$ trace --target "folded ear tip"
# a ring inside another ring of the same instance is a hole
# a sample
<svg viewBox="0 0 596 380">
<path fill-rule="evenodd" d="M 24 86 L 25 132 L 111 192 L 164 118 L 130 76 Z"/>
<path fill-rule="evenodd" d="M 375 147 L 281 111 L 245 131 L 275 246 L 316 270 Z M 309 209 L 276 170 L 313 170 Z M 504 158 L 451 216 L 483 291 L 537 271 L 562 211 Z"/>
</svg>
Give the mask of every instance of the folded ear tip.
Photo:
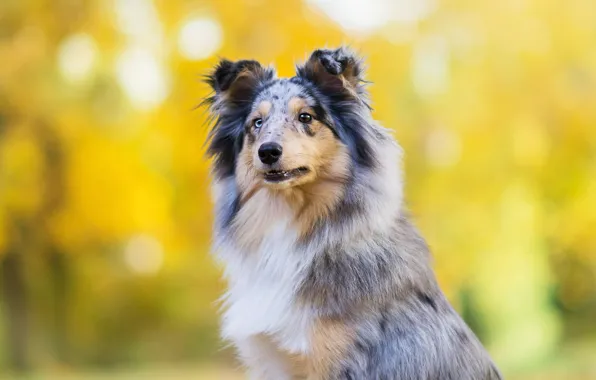
<svg viewBox="0 0 596 380">
<path fill-rule="evenodd" d="M 341 45 L 336 48 L 332 49 L 317 49 L 312 52 L 310 56 L 311 59 L 319 58 L 325 56 L 329 56 L 338 61 L 348 61 L 359 62 L 363 60 L 359 57 L 359 53 L 348 45 Z"/>
<path fill-rule="evenodd" d="M 343 88 L 352 96 L 366 96 L 366 91 L 364 85 L 364 74 L 365 68 L 363 60 L 355 53 L 353 49 L 346 45 L 342 45 L 338 47 L 330 49 L 317 49 L 312 52 L 309 59 L 302 65 L 297 66 L 297 76 L 302 77 L 313 83 L 324 91 L 335 92 L 339 91 Z"/>
<path fill-rule="evenodd" d="M 340 62 L 339 62 L 330 55 L 326 54 L 325 55 L 321 55 L 319 58 L 322 64 L 328 72 L 334 75 L 338 75 L 341 74 L 342 70 L 342 66 Z"/>
</svg>

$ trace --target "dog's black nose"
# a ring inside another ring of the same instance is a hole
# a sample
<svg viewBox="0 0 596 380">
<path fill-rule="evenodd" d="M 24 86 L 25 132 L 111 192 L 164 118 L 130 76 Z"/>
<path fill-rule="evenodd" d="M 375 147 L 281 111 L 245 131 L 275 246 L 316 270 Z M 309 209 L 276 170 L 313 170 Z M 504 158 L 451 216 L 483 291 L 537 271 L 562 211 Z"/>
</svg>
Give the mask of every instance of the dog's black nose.
<svg viewBox="0 0 596 380">
<path fill-rule="evenodd" d="M 270 165 L 276 163 L 282 155 L 282 147 L 278 143 L 272 142 L 267 142 L 260 146 L 258 151 L 258 155 L 262 163 Z"/>
</svg>

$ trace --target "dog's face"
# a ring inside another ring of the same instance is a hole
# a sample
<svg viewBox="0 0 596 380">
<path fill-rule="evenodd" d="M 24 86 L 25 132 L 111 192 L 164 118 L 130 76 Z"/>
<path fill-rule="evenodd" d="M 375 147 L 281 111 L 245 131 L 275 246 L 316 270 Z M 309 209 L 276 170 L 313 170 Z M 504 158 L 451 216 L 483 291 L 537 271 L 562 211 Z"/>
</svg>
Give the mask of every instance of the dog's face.
<svg viewBox="0 0 596 380">
<path fill-rule="evenodd" d="M 287 79 L 277 79 L 273 70 L 262 66 L 256 61 L 221 62 L 207 80 L 216 92 L 210 100 L 212 112 L 218 119 L 211 135 L 210 153 L 215 157 L 215 171 L 221 177 L 235 174 L 241 187 L 264 186 L 276 189 L 286 189 L 326 180 L 334 181 L 343 180 L 348 176 L 352 159 L 366 159 L 366 147 L 362 147 L 363 141 L 359 141 L 358 119 L 369 113 L 362 84 L 360 61 L 344 47 L 336 50 L 316 50 L 304 66 L 299 67 L 295 77 Z"/>
<path fill-rule="evenodd" d="M 237 164 L 238 171 L 244 171 L 255 177 L 250 179 L 261 182 L 266 186 L 277 188 L 285 188 L 301 185 L 334 175 L 342 169 L 337 166 L 348 166 L 345 146 L 335 135 L 328 117 L 322 108 L 320 101 L 302 85 L 286 80 L 277 80 L 269 87 L 260 92 L 251 106 L 250 112 L 244 121 L 245 138 Z"/>
</svg>

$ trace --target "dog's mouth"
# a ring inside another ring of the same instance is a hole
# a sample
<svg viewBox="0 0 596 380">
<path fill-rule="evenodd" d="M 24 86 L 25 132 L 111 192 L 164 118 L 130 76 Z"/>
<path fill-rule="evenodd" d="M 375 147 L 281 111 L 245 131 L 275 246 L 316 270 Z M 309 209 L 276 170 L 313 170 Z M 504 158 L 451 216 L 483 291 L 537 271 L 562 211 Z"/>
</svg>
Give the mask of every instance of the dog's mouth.
<svg viewBox="0 0 596 380">
<path fill-rule="evenodd" d="M 264 178 L 267 182 L 276 183 L 284 182 L 293 179 L 300 177 L 308 173 L 309 169 L 305 167 L 301 167 L 287 171 L 283 170 L 271 170 L 264 173 Z"/>
</svg>

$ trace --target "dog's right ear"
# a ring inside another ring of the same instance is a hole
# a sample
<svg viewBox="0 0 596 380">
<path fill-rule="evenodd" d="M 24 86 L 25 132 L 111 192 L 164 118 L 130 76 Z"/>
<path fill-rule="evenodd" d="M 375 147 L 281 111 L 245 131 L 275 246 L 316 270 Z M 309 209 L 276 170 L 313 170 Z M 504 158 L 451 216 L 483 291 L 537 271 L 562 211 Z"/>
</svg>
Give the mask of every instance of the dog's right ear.
<svg viewBox="0 0 596 380">
<path fill-rule="evenodd" d="M 224 59 L 219 62 L 211 73 L 206 76 L 205 82 L 211 86 L 215 94 L 209 101 L 218 109 L 218 104 L 225 103 L 229 105 L 242 105 L 251 100 L 254 95 L 257 88 L 262 84 L 275 78 L 275 71 L 271 68 L 264 68 L 259 62 L 252 60 L 242 60 L 235 62 Z"/>
<path fill-rule="evenodd" d="M 224 177 L 232 175 L 235 171 L 236 158 L 242 148 L 244 132 L 244 120 L 249 114 L 251 105 L 259 87 L 275 78 L 275 71 L 271 68 L 264 68 L 258 62 L 251 60 L 244 60 L 233 62 L 224 59 L 219 62 L 211 73 L 205 77 L 205 81 L 215 92 L 201 103 L 210 107 L 211 116 L 215 122 L 209 134 L 207 155 L 215 158 L 214 170 L 218 177 Z"/>
</svg>

